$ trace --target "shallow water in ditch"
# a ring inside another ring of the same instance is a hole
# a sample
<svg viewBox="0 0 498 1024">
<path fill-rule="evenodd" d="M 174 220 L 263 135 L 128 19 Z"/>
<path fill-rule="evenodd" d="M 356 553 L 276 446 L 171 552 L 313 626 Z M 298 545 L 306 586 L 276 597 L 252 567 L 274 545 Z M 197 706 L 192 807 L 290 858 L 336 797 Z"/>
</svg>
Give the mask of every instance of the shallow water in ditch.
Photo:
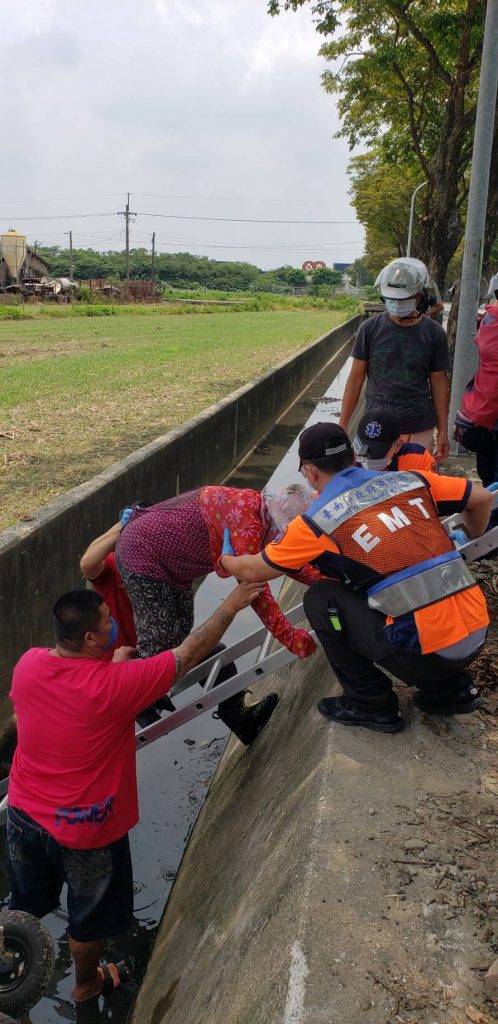
<svg viewBox="0 0 498 1024">
<path fill-rule="evenodd" d="M 135 910 L 132 934 L 119 942 L 118 953 L 133 956 L 136 966 L 136 977 L 139 982 L 145 971 L 158 926 L 190 833 L 205 798 L 208 787 L 224 748 L 228 733 L 222 723 L 205 714 L 138 752 L 138 771 L 140 806 L 140 823 L 130 835 L 135 881 Z M 276 487 L 299 481 L 296 438 L 304 426 L 320 420 L 337 420 L 349 364 L 348 360 L 331 384 L 331 367 L 319 375 L 255 450 L 226 482 L 233 486 L 261 489 L 268 481 Z M 132 1010 L 132 997 L 125 990 L 116 992 L 111 999 L 76 1009 L 70 998 L 73 980 L 66 935 L 67 918 L 65 905 L 44 921 L 56 942 L 56 978 L 44 998 L 30 1011 L 29 1020 L 34 1024 L 56 1024 L 62 1020 L 91 1024 L 101 1021 L 125 1024 Z M 222 581 L 212 573 L 197 590 L 195 601 L 196 621 L 203 621 L 233 586 L 232 580 Z M 239 614 L 225 636 L 230 644 L 259 627 L 260 621 L 250 608 Z M 0 900 L 7 898 L 8 887 L 1 859 Z M 277 580 L 271 587 L 278 592 L 281 581 Z"/>
</svg>

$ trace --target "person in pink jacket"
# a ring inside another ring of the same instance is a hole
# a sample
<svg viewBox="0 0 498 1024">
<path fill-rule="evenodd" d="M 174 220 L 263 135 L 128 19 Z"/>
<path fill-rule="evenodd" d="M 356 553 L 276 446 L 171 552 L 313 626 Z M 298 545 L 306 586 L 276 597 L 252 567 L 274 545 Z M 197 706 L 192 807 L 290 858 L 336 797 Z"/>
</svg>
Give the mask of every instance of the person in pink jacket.
<svg viewBox="0 0 498 1024">
<path fill-rule="evenodd" d="M 498 301 L 485 307 L 486 310 L 475 340 L 479 355 L 479 368 L 464 390 L 459 411 L 456 416 L 454 438 L 468 450 L 476 453 L 477 470 L 485 487 L 498 480 Z"/>
</svg>

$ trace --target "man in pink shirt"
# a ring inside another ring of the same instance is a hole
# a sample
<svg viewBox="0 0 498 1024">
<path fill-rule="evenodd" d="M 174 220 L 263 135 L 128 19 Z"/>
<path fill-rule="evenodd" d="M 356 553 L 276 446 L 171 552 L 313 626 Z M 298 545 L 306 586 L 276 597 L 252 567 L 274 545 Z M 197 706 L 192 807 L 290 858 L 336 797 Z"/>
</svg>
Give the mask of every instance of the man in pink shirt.
<svg viewBox="0 0 498 1024">
<path fill-rule="evenodd" d="M 7 828 L 7 862 L 12 891 L 10 906 L 40 918 L 56 909 L 64 882 L 68 888 L 69 944 L 76 971 L 73 999 L 80 1003 L 119 986 L 130 977 L 126 962 L 100 964 L 105 940 L 123 932 L 131 924 L 133 909 L 133 881 L 128 832 L 138 821 L 134 723 L 137 713 L 170 690 L 174 682 L 211 652 L 239 610 L 256 600 L 263 585 L 239 584 L 208 621 L 190 633 L 178 647 L 149 658 L 137 659 L 133 647 L 117 648 L 110 663 L 104 655 L 117 637 L 117 625 L 102 597 L 94 591 L 75 590 L 58 599 L 54 609 L 56 645 L 53 649 L 32 648 L 23 655 L 14 670 L 11 694 L 18 725 L 18 745 L 10 774 Z"/>
</svg>

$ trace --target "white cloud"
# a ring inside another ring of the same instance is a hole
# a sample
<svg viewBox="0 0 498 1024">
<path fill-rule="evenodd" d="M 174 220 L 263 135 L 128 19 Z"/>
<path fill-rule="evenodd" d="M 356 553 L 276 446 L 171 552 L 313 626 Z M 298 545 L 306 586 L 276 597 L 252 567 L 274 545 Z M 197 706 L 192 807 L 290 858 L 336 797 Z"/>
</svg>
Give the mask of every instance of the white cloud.
<svg viewBox="0 0 498 1024">
<path fill-rule="evenodd" d="M 346 145 L 331 138 L 338 125 L 334 102 L 321 90 L 319 44 L 308 10 L 270 20 L 264 0 L 127 0 L 18 0 L 15 6 L 1 5 L 0 20 L 4 155 L 1 180 L 0 227 L 16 222 L 30 237 L 63 242 L 64 232 L 72 228 L 77 241 L 102 246 L 124 226 L 114 211 L 123 208 L 123 191 L 132 191 L 134 210 L 155 212 L 268 218 L 355 220 L 347 204 Z M 360 226 L 255 225 L 163 220 L 141 216 L 134 225 L 134 239 L 146 240 L 155 229 L 160 243 L 183 238 L 193 250 L 192 242 L 256 246 L 255 250 L 205 247 L 204 251 L 219 258 L 245 258 L 266 266 L 287 262 L 300 263 L 306 256 L 331 259 L 330 242 L 335 241 L 335 259 L 360 254 Z M 177 195 L 241 197 L 241 201 L 171 200 L 160 197 Z M 38 203 L 40 197 L 97 195 L 115 193 L 108 198 Z M 21 222 L 21 215 L 65 214 L 62 220 Z M 108 218 L 71 219 L 72 214 L 109 211 Z M 280 252 L 268 249 L 269 243 L 300 248 Z M 254 203 L 254 196 L 289 201 Z M 296 203 L 299 197 L 323 202 Z"/>
</svg>

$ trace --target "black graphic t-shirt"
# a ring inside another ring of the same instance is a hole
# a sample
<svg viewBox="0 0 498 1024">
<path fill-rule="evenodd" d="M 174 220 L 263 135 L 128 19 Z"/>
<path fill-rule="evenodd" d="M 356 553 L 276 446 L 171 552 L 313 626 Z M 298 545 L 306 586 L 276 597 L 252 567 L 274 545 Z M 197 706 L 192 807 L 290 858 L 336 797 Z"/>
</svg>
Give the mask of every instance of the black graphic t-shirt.
<svg viewBox="0 0 498 1024">
<path fill-rule="evenodd" d="M 402 433 L 419 432 L 435 426 L 437 421 L 430 391 L 429 373 L 449 370 L 449 361 L 446 334 L 439 324 L 427 317 L 423 317 L 419 322 L 402 328 L 390 318 L 386 311 L 365 321 L 359 328 L 352 353 L 353 357 L 368 362 L 367 374 L 366 409 L 388 409 L 398 416 Z"/>
</svg>

